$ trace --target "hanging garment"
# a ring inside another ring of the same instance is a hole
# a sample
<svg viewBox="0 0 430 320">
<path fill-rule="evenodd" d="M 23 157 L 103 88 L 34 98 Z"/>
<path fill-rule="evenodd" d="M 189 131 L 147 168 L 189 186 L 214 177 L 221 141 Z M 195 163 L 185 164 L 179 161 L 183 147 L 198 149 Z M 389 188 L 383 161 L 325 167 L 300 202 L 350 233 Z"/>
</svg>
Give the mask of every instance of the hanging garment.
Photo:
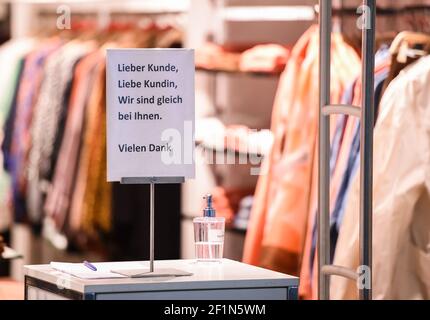
<svg viewBox="0 0 430 320">
<path fill-rule="evenodd" d="M 360 153 L 360 133 L 361 133 L 359 120 L 354 131 L 354 135 L 348 159 L 347 167 L 345 169 L 340 187 L 331 216 L 331 233 L 330 231 L 331 239 L 331 262 L 333 259 L 337 241 L 339 229 L 343 219 L 346 202 L 352 181 L 359 169 Z M 382 88 L 387 77 L 389 69 L 390 69 L 388 63 L 377 70 L 375 77 L 375 99 L 374 103 L 376 116 L 378 114 L 379 104 Z"/>
<path fill-rule="evenodd" d="M 85 118 L 85 110 L 88 103 L 89 96 L 94 84 L 95 70 L 97 66 L 103 57 L 101 52 L 98 50 L 81 59 L 75 68 L 73 85 L 70 99 L 69 114 L 66 121 L 64 134 L 59 153 L 59 157 L 54 172 L 52 184 L 48 190 L 45 207 L 46 214 L 54 219 L 59 230 L 63 230 L 67 215 L 70 208 L 74 183 L 79 161 L 79 156 L 84 128 Z M 73 228 L 78 229 L 79 222 L 74 222 L 72 218 L 70 224 Z"/>
<path fill-rule="evenodd" d="M 91 239 L 97 237 L 96 231 L 107 232 L 111 226 L 111 190 L 111 186 L 106 180 L 106 158 L 105 132 L 106 128 L 105 119 L 105 61 L 102 59 L 97 66 L 94 85 L 86 109 L 86 119 L 81 150 L 79 157 L 79 165 L 77 170 L 74 190 L 71 201 L 70 211 L 67 228 L 69 233 L 74 236 L 80 232 L 85 234 L 85 238 Z"/>
<path fill-rule="evenodd" d="M 69 42 L 63 46 L 57 51 L 51 55 L 45 67 L 43 80 L 33 114 L 31 128 L 31 149 L 29 153 L 28 169 L 27 204 L 29 218 L 32 223 L 36 224 L 40 224 L 42 220 L 43 194 L 43 190 L 47 184 L 51 181 L 53 168 L 55 167 L 55 149 L 57 139 L 61 141 L 64 130 L 64 124 L 68 109 L 70 90 L 75 64 L 95 46 L 92 43 L 75 40 Z"/>
<path fill-rule="evenodd" d="M 86 190 L 83 203 L 82 222 L 82 229 L 87 236 L 93 237 L 99 232 L 105 234 L 111 230 L 111 184 L 107 182 L 106 171 L 107 173 L 106 126 L 106 64 L 101 63 L 96 85 L 98 86 L 90 102 L 88 109 L 94 109 L 91 116 L 95 118 L 96 124 L 95 132 L 91 133 L 89 131 L 84 143 L 88 142 L 88 146 L 90 153 L 89 162 L 90 168 L 86 180 Z M 91 142 L 87 141 L 91 138 Z"/>
<path fill-rule="evenodd" d="M 309 200 L 311 192 L 312 168 L 314 163 L 318 120 L 318 28 L 312 27 L 299 41 L 293 49 L 285 71 L 281 78 L 275 104 L 272 121 L 272 130 L 275 136 L 275 141 L 270 155 L 263 164 L 263 170 L 267 168 L 266 175 L 261 176 L 258 183 L 255 202 L 245 244 L 244 261 L 291 274 L 298 274 L 307 220 Z M 332 78 L 332 103 L 338 102 L 344 87 L 357 73 L 359 60 L 355 52 L 343 42 L 340 35 L 334 35 L 333 44 L 334 56 L 340 59 L 334 59 Z M 337 61 L 344 61 L 341 65 Z M 344 62 L 348 59 L 348 65 Z"/>
<path fill-rule="evenodd" d="M 0 68 L 1 72 L 0 79 L 0 127 L 3 129 L 5 125 L 12 106 L 14 102 L 16 92 L 17 92 L 22 70 L 24 56 L 33 48 L 34 41 L 30 39 L 25 38 L 19 39 L 11 40 L 1 46 L 0 51 Z M 3 169 L 3 165 L 0 168 L 0 232 L 5 231 L 9 226 L 11 222 L 11 218 L 12 214 L 10 208 L 8 186 L 9 188 L 10 181 L 9 177 Z M 2 129 L 0 132 L 0 143 L 2 143 L 4 138 L 4 133 Z M 3 155 L 0 151 L 0 162 L 3 163 Z"/>
<path fill-rule="evenodd" d="M 430 106 L 430 57 L 425 57 L 403 71 L 392 81 L 381 101 L 380 112 L 375 129 L 374 138 L 373 237 L 373 279 L 372 286 L 374 299 L 430 299 L 430 233 L 430 217 L 429 213 L 430 201 L 430 149 Z M 359 175 L 354 179 L 339 236 L 334 260 L 335 264 L 355 269 L 359 266 L 358 231 L 359 207 Z M 356 283 L 334 276 L 331 281 L 331 297 L 335 299 L 356 299 L 358 292 Z"/>
<path fill-rule="evenodd" d="M 285 128 L 282 124 L 282 114 L 288 111 L 282 109 L 289 109 L 289 103 L 294 97 L 298 84 L 295 78 L 298 74 L 306 54 L 306 50 L 312 34 L 316 32 L 316 26 L 312 29 L 309 29 L 300 39 L 292 50 L 286 69 L 281 75 L 273 109 L 272 118 L 272 130 L 274 134 L 274 144 L 270 153 L 265 157 L 261 167 L 261 174 L 257 183 L 254 201 L 245 241 L 244 247 L 243 262 L 256 265 L 260 264 L 260 258 L 262 243 L 264 232 L 264 225 L 266 220 L 268 204 L 268 200 L 271 195 L 268 194 L 271 180 L 271 165 L 274 161 L 279 159 L 280 147 Z"/>
<path fill-rule="evenodd" d="M 31 146 L 31 137 L 30 128 L 35 104 L 43 77 L 45 62 L 52 53 L 59 49 L 61 43 L 58 39 L 54 38 L 45 41 L 44 45 L 32 52 L 26 57 L 24 67 L 20 81 L 16 102 L 15 116 L 12 134 L 11 142 L 9 150 L 4 149 L 5 168 L 11 173 L 14 210 L 14 217 L 17 222 L 25 222 L 27 218 L 26 196 L 25 196 L 27 177 L 28 156 Z"/>
</svg>

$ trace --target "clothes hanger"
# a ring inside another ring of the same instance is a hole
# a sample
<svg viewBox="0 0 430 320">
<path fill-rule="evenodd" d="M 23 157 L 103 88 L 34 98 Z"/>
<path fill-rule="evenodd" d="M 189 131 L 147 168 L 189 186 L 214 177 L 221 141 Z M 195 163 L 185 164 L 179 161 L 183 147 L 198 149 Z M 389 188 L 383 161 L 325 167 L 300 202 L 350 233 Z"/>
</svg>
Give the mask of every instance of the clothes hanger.
<svg viewBox="0 0 430 320">
<path fill-rule="evenodd" d="M 408 44 L 405 42 L 403 42 L 397 55 L 397 58 L 398 62 L 402 63 L 406 63 L 409 57 L 410 58 L 417 58 L 422 57 L 428 55 L 428 51 L 420 49 L 412 48 L 410 48 Z"/>
<path fill-rule="evenodd" d="M 405 67 L 418 58 L 424 56 L 428 54 L 430 47 L 430 36 L 425 34 L 414 32 L 409 31 L 405 31 L 398 34 L 393 41 L 391 45 L 389 50 L 392 57 L 392 62 L 390 70 L 388 77 L 385 81 L 382 91 L 382 96 L 391 82 Z M 423 45 L 427 50 L 413 48 L 418 45 Z"/>
<path fill-rule="evenodd" d="M 402 44 L 406 42 L 409 46 L 410 47 L 420 44 L 429 45 L 430 43 L 430 35 L 428 35 L 421 33 L 408 31 L 404 31 L 400 33 L 399 33 L 392 43 L 391 47 L 390 48 L 390 53 L 394 55 L 398 53 L 401 48 Z"/>
</svg>

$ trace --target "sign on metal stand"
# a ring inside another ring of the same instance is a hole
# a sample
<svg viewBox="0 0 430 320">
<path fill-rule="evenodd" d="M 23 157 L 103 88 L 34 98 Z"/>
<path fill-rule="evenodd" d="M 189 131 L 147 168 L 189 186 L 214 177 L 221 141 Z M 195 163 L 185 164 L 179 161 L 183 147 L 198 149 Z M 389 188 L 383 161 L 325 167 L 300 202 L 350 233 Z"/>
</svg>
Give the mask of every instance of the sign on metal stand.
<svg viewBox="0 0 430 320">
<path fill-rule="evenodd" d="M 155 205 L 155 184 L 183 183 L 186 178 L 194 178 L 195 171 L 194 158 L 194 55 L 193 50 L 185 49 L 108 49 L 107 55 L 107 179 L 112 182 L 118 181 L 124 184 L 150 184 L 150 263 L 149 270 L 127 270 L 126 275 L 134 277 L 148 277 L 190 275 L 189 273 L 174 269 L 158 269 L 154 267 L 155 253 L 154 233 Z"/>
</svg>

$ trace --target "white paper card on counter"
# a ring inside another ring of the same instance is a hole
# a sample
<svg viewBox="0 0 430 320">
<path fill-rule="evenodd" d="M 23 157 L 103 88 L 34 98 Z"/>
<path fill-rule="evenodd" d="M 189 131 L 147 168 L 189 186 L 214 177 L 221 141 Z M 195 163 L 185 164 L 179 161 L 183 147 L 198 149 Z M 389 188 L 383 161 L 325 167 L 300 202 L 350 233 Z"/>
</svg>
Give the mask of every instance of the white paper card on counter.
<svg viewBox="0 0 430 320">
<path fill-rule="evenodd" d="M 88 268 L 82 263 L 71 263 L 55 262 L 51 262 L 50 265 L 52 269 L 80 278 L 85 279 L 103 279 L 118 278 L 122 278 L 126 276 L 111 272 L 109 265 L 105 264 L 101 264 L 97 263 L 93 264 L 97 269 L 97 271 L 93 271 Z"/>
<path fill-rule="evenodd" d="M 140 177 L 175 177 L 194 178 L 195 173 L 194 158 L 195 139 L 194 134 L 194 51 L 187 49 L 107 49 L 107 58 L 107 181 L 119 181 L 123 178 Z"/>
</svg>

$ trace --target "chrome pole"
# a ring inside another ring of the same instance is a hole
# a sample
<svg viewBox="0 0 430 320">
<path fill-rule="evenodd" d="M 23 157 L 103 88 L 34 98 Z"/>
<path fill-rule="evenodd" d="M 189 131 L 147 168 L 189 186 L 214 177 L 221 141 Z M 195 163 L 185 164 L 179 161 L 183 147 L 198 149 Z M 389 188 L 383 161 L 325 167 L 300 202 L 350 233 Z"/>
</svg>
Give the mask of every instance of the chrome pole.
<svg viewBox="0 0 430 320">
<path fill-rule="evenodd" d="M 330 121 L 329 116 L 322 113 L 323 107 L 330 104 L 330 88 L 331 46 L 332 14 L 332 0 L 320 0 L 319 16 L 320 34 L 320 59 L 319 64 L 320 90 L 319 117 L 319 162 L 318 181 L 319 185 L 318 196 L 318 201 L 319 205 L 318 212 L 318 260 L 319 288 L 318 293 L 319 299 L 324 300 L 329 299 L 329 276 L 322 273 L 322 268 L 330 263 L 330 217 L 329 204 L 330 200 L 329 196 L 330 184 Z"/>
<path fill-rule="evenodd" d="M 363 59 L 362 77 L 363 89 L 362 96 L 361 135 L 360 158 L 361 156 L 360 183 L 360 262 L 361 266 L 367 267 L 367 276 L 366 281 L 369 286 L 365 287 L 359 289 L 359 295 L 361 300 L 372 300 L 372 294 L 372 227 L 373 165 L 373 139 L 374 117 L 374 79 L 375 57 L 375 39 L 376 17 L 376 0 L 364 0 L 364 21 L 362 33 L 363 37 L 362 47 Z"/>
</svg>

